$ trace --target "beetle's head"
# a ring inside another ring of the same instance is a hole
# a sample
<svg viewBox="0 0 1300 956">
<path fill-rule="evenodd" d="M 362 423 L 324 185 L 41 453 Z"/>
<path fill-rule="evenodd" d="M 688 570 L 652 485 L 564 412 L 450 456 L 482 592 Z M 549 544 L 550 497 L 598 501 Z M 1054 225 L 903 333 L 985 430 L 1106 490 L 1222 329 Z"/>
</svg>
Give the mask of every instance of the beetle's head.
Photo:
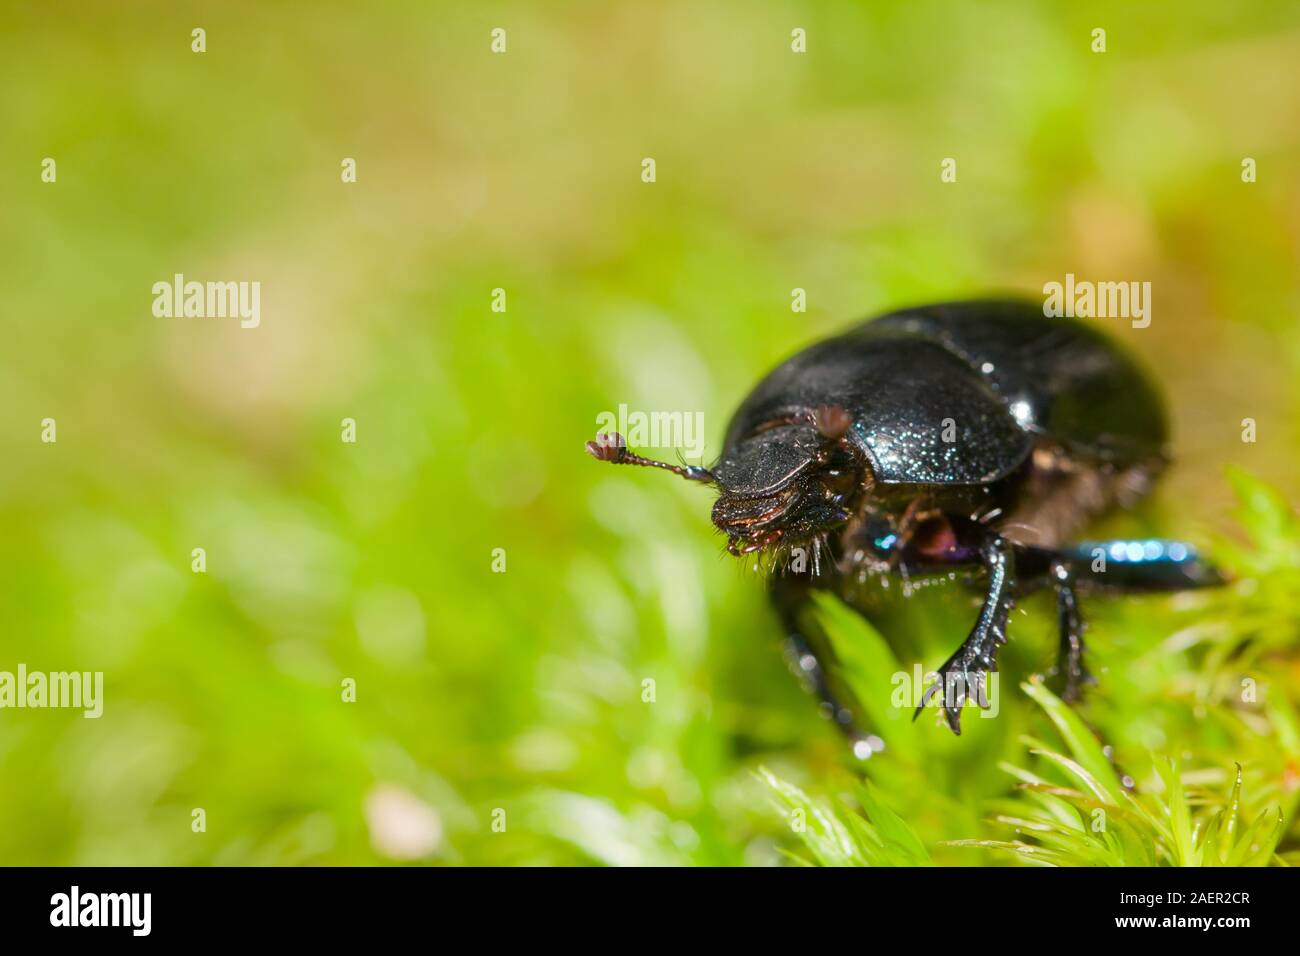
<svg viewBox="0 0 1300 956">
<path fill-rule="evenodd" d="M 729 539 L 728 549 L 734 554 L 745 554 L 781 545 L 791 546 L 817 538 L 848 520 L 870 482 L 870 474 L 859 450 L 846 439 L 852 421 L 847 412 L 835 406 L 816 410 L 813 414 L 778 420 L 734 444 L 712 472 L 721 493 L 712 510 L 712 521 Z"/>
<path fill-rule="evenodd" d="M 712 469 L 672 465 L 631 454 L 623 447 L 619 436 L 601 436 L 586 449 L 599 460 L 664 468 L 687 478 L 714 484 L 721 493 L 712 510 L 712 521 L 728 538 L 728 551 L 738 555 L 810 541 L 847 521 L 870 483 L 870 473 L 858 448 L 846 439 L 852 419 L 842 408 L 820 408 L 808 416 L 791 416 L 773 422 L 732 445 L 722 460 Z"/>
</svg>

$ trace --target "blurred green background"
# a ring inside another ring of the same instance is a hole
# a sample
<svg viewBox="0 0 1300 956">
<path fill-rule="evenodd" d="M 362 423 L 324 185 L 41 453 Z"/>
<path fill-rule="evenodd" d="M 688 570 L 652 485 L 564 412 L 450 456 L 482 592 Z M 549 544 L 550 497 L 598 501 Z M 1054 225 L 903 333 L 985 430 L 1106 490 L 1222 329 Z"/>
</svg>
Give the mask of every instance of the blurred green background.
<svg viewBox="0 0 1300 956">
<path fill-rule="evenodd" d="M 1300 11 L 1278 3 L 665 2 L 431 3 L 8 3 L 0 19 L 0 316 L 0 670 L 103 670 L 105 713 L 0 710 L 0 863 L 102 864 L 571 863 L 779 863 L 792 835 L 756 770 L 762 766 L 829 796 L 853 780 L 841 743 L 785 668 L 758 580 L 725 555 L 708 522 L 709 494 L 682 481 L 595 465 L 581 450 L 606 409 L 702 410 L 713 456 L 730 413 L 759 375 L 796 349 L 854 320 L 898 305 L 1082 279 L 1151 281 L 1153 325 L 1105 324 L 1159 374 L 1175 421 L 1177 464 L 1136 524 L 1203 542 L 1242 540 L 1224 465 L 1238 465 L 1295 501 L 1300 307 Z M 1221 781 L 1239 759 L 1264 802 L 1289 803 L 1300 765 L 1276 740 L 1281 712 L 1234 718 L 1221 707 L 1195 637 L 1209 605 L 1153 600 L 1085 605 L 1104 682 L 1083 713 L 1131 760 L 1162 747 Z M 918 722 L 935 761 L 921 778 L 868 769 L 942 862 L 1008 862 L 938 841 L 993 832 L 984 807 L 1014 783 L 994 765 L 1036 716 L 1011 684 L 1001 721 L 979 721 L 963 739 Z M 228 320 L 153 317 L 151 285 L 174 275 L 262 282 L 261 328 Z M 946 597 L 908 609 L 888 635 L 903 666 L 938 664 L 961 637 L 969 608 Z M 1030 604 L 1007 651 L 1008 681 L 1046 666 L 1052 642 L 1047 606 Z M 1276 639 L 1267 667 L 1298 684 L 1290 594 L 1261 611 Z M 940 182 L 942 158 L 957 159 L 958 182 Z M 490 52 L 492 28 L 507 29 L 507 53 Z M 357 159 L 357 183 L 340 182 L 342 158 Z M 807 54 L 790 51 L 793 28 L 807 30 Z M 356 419 L 357 443 L 340 441 L 341 419 Z M 192 28 L 207 30 L 207 53 L 191 52 Z M 42 419 L 57 420 L 57 444 L 41 442 Z M 1242 183 L 1242 158 L 1257 160 L 1258 182 Z M 794 287 L 807 289 L 807 313 L 790 311 Z M 642 158 L 657 160 L 657 182 L 641 182 Z M 41 182 L 43 158 L 57 160 L 57 183 Z M 1107 30 L 1107 52 L 1090 51 L 1094 27 Z M 1258 442 L 1240 440 L 1245 417 L 1258 421 Z M 206 549 L 207 573 L 191 572 L 193 548 Z M 506 289 L 507 312 L 491 311 L 492 289 Z"/>
</svg>

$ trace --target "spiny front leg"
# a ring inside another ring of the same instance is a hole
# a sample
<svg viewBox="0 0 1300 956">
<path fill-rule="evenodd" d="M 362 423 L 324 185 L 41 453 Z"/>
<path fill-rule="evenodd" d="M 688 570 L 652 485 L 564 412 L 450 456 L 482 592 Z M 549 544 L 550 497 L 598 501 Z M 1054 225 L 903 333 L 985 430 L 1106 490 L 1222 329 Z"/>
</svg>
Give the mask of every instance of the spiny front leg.
<svg viewBox="0 0 1300 956">
<path fill-rule="evenodd" d="M 926 690 L 914 714 L 914 720 L 936 694 L 942 693 L 941 703 L 949 726 L 955 734 L 961 734 L 960 721 L 962 704 L 968 697 L 982 707 L 988 706 L 988 675 L 996 670 L 996 654 L 999 647 L 1006 642 L 1006 625 L 1014 605 L 1015 563 L 1012 545 L 999 535 L 991 531 L 980 546 L 980 561 L 988 576 L 986 595 L 977 621 L 970 634 L 958 649 L 938 670 L 938 680 Z"/>
</svg>

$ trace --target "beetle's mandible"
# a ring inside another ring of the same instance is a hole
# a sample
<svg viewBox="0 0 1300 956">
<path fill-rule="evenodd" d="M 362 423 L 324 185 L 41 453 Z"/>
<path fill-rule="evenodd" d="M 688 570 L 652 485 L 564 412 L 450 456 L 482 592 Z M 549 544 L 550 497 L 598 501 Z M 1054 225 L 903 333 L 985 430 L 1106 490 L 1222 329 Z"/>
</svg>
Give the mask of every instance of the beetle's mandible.
<svg viewBox="0 0 1300 956">
<path fill-rule="evenodd" d="M 797 353 L 763 378 L 733 415 L 719 461 L 711 468 L 671 465 L 632 454 L 617 435 L 600 435 L 586 450 L 602 461 L 658 467 L 717 488 L 712 518 L 734 555 L 759 553 L 773 568 L 768 587 L 801 671 L 863 757 L 883 744 L 857 724 L 840 691 L 824 638 L 803 628 L 801 611 L 814 589 L 831 589 L 850 602 L 867 575 L 920 575 L 970 569 L 981 585 L 984 600 L 970 633 L 940 669 L 917 711 L 938 694 L 950 729 L 959 734 L 963 701 L 983 703 L 1016 599 L 1047 587 L 1055 593 L 1061 642 L 1056 673 L 1062 697 L 1073 702 L 1091 677 L 1086 669 L 1077 591 L 1167 591 L 1221 584 L 1221 577 L 1186 544 L 1158 540 L 1079 542 L 1073 538 L 1089 520 L 1139 501 L 1166 463 L 1167 422 L 1160 394 L 1135 362 L 1093 328 L 1072 319 L 1046 317 L 1036 303 L 998 300 L 951 303 L 901 310 L 870 320 Z M 811 555 L 810 566 L 796 574 L 785 560 L 796 547 Z"/>
</svg>

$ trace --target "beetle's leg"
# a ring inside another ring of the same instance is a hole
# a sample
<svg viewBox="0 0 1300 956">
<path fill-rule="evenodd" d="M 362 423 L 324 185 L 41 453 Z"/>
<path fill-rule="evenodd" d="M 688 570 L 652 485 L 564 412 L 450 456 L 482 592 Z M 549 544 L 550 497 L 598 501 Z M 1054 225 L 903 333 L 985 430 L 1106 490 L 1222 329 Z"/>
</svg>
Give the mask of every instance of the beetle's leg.
<svg viewBox="0 0 1300 956">
<path fill-rule="evenodd" d="M 1075 587 L 1075 577 L 1067 562 L 1058 559 L 1053 560 L 1049 568 L 1049 578 L 1056 595 L 1060 645 L 1055 673 L 1061 680 L 1061 698 L 1068 703 L 1073 703 L 1080 699 L 1084 685 L 1096 683 L 1095 679 L 1086 669 L 1083 662 L 1084 644 L 1083 640 L 1084 626 L 1079 610 Z"/>
<path fill-rule="evenodd" d="M 1135 593 L 1185 590 L 1222 585 L 1226 580 L 1213 566 L 1202 560 L 1194 548 L 1182 542 L 1146 539 L 1081 542 L 1056 556 L 1067 564 L 1077 582 L 1087 587 Z"/>
<path fill-rule="evenodd" d="M 960 734 L 961 709 L 965 699 L 970 698 L 982 707 L 988 706 L 988 675 L 996 669 L 996 654 L 999 647 L 1006 642 L 1006 628 L 1009 615 L 1014 606 L 1015 564 L 1013 546 L 998 534 L 991 532 L 982 541 L 979 552 L 980 561 L 988 576 L 986 596 L 976 623 L 970 634 L 958 649 L 938 670 L 938 681 L 926 690 L 914 714 L 914 719 L 936 694 L 942 694 L 941 702 L 948 724 L 955 734 Z"/>
<path fill-rule="evenodd" d="M 1030 546 L 1018 546 L 1024 588 L 1030 590 L 1049 585 L 1056 593 L 1060 642 L 1058 661 L 1053 673 L 1059 680 L 1062 699 L 1072 703 L 1078 700 L 1085 686 L 1096 682 L 1083 665 L 1083 622 L 1079 612 L 1076 592 L 1080 588 L 1134 593 L 1191 589 L 1222 584 L 1223 578 L 1216 569 L 1202 561 L 1193 548 L 1182 543 L 1147 539 L 1085 542 L 1057 551 Z"/>
<path fill-rule="evenodd" d="M 787 661 L 792 670 L 818 698 L 823 715 L 832 720 L 848 739 L 856 756 L 864 760 L 884 747 L 880 737 L 864 733 L 859 727 L 852 711 L 834 685 L 831 675 L 831 655 L 823 640 L 817 640 L 805 628 L 800 620 L 801 613 L 810 603 L 811 585 L 797 577 L 779 574 L 771 580 L 770 597 L 784 630 Z"/>
</svg>

